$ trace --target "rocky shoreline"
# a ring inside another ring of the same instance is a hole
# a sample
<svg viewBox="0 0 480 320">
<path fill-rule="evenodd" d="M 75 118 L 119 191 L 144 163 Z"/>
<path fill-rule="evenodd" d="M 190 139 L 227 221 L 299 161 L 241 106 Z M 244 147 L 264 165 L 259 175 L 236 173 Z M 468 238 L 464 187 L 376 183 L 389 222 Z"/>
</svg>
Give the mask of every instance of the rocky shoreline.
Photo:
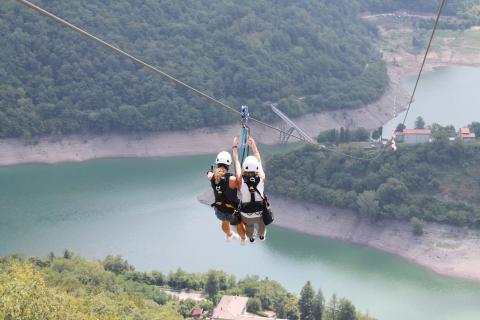
<svg viewBox="0 0 480 320">
<path fill-rule="evenodd" d="M 143 134 L 70 135 L 59 140 L 48 138 L 41 138 L 34 144 L 26 144 L 20 139 L 0 139 L 0 166 L 30 163 L 45 163 L 78 162 L 106 158 L 149 158 L 179 156 L 186 156 L 215 153 L 222 149 L 229 148 L 234 136 L 240 133 L 239 125 L 231 125 L 214 128 L 204 128 L 188 131 L 178 131 Z M 352 110 L 335 111 L 309 114 L 292 120 L 309 135 L 313 137 L 317 136 L 319 132 L 329 129 L 343 127 L 357 128 L 361 127 L 372 129 L 381 126 L 393 117 L 393 101 L 396 97 L 398 105 L 406 105 L 407 97 L 401 83 L 401 75 L 392 68 L 389 72 L 391 79 L 391 84 L 382 98 L 366 107 Z M 251 127 L 252 133 L 260 144 L 267 145 L 280 144 L 280 138 L 277 132 L 265 127 L 252 123 Z M 278 122 L 273 124 L 279 128 L 282 124 Z M 294 138 L 288 142 L 297 142 Z"/>
</svg>

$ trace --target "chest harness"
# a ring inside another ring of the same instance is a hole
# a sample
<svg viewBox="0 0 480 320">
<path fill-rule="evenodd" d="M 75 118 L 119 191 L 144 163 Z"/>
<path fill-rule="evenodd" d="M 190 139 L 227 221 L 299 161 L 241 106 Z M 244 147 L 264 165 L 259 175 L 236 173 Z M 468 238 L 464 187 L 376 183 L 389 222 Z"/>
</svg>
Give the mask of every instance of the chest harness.
<svg viewBox="0 0 480 320">
<path fill-rule="evenodd" d="M 260 182 L 260 177 L 256 176 L 257 177 L 242 177 L 243 181 L 247 186 L 250 194 L 250 202 L 241 202 L 241 212 L 248 213 L 253 213 L 262 212 L 266 208 L 265 199 L 264 197 L 257 188 L 257 187 Z M 258 193 L 261 199 L 262 200 L 256 201 L 255 198 L 255 193 Z"/>
<path fill-rule="evenodd" d="M 226 173 L 220 180 L 218 184 L 216 183 L 214 178 L 211 179 L 211 185 L 214 192 L 215 202 L 210 205 L 216 208 L 220 211 L 226 213 L 232 214 L 239 205 L 239 201 L 236 190 L 230 188 L 229 183 L 230 177 L 233 175 L 230 173 Z"/>
</svg>

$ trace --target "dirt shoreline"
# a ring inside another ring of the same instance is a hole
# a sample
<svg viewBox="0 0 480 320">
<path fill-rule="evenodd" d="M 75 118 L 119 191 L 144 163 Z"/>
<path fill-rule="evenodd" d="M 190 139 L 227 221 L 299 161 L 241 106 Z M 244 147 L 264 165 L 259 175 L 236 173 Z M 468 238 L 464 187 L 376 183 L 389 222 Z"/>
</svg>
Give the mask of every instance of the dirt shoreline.
<svg viewBox="0 0 480 320">
<path fill-rule="evenodd" d="M 423 236 L 413 236 L 411 225 L 407 222 L 392 220 L 385 221 L 380 224 L 372 224 L 366 219 L 362 219 L 353 211 L 297 201 L 274 195 L 270 195 L 273 210 L 275 214 L 275 226 L 315 236 L 330 238 L 354 244 L 363 245 L 400 257 L 440 275 L 450 277 L 480 282 L 480 231 L 433 223 L 425 223 Z M 208 204 L 213 200 L 212 192 L 208 190 L 197 197 L 201 203 Z"/>
<path fill-rule="evenodd" d="M 0 139 L 0 166 L 30 163 L 45 163 L 50 164 L 66 162 L 78 162 L 106 158 L 126 158 L 130 157 L 147 158 L 212 154 L 224 149 L 230 148 L 234 136 L 239 134 L 239 127 L 235 125 L 214 128 L 202 128 L 189 131 L 178 131 L 144 134 L 72 135 L 55 142 L 52 138 L 40 138 L 35 145 L 26 145 L 21 139 Z M 393 103 L 394 97 L 406 104 L 406 96 L 401 85 L 401 80 L 397 72 L 390 72 L 392 81 L 386 93 L 382 98 L 366 107 L 353 110 L 325 112 L 305 115 L 293 120 L 310 136 L 315 137 L 321 131 L 342 126 L 351 128 L 364 127 L 368 129 L 379 127 L 393 117 Z M 251 123 L 252 132 L 259 143 L 266 145 L 280 144 L 280 138 L 277 132 L 259 125 Z M 274 126 L 281 127 L 282 123 L 278 122 Z M 294 138 L 288 142 L 297 142 Z"/>
<path fill-rule="evenodd" d="M 202 128 L 189 131 L 178 131 L 144 134 L 73 135 L 65 137 L 58 141 L 48 138 L 40 138 L 35 145 L 27 145 L 20 139 L 0 139 L 0 166 L 34 163 L 45 163 L 50 164 L 66 162 L 78 162 L 106 158 L 122 158 L 129 157 L 148 158 L 212 154 L 230 147 L 233 136 L 239 135 L 239 127 L 235 125 L 214 128 Z M 408 100 L 407 94 L 402 86 L 403 73 L 399 67 L 391 66 L 388 71 L 391 81 L 386 93 L 377 101 L 365 107 L 352 110 L 343 110 L 309 114 L 292 120 L 308 134 L 314 138 L 321 131 L 334 128 L 345 127 L 355 128 L 362 127 L 369 129 L 377 128 L 393 118 L 393 101 L 396 100 L 398 106 L 405 106 Z M 279 133 L 254 123 L 251 124 L 252 132 L 259 143 L 266 145 L 274 145 L 280 143 Z M 282 123 L 278 122 L 274 126 L 281 127 Z M 293 138 L 290 142 L 296 142 Z"/>
</svg>

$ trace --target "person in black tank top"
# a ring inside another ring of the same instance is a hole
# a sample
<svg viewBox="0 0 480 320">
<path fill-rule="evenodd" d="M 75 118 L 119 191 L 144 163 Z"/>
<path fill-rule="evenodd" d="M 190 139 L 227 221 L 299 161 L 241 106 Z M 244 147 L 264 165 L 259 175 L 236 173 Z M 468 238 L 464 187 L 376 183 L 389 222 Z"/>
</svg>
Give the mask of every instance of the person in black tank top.
<svg viewBox="0 0 480 320">
<path fill-rule="evenodd" d="M 212 172 L 208 172 L 207 177 L 210 182 L 215 198 L 213 205 L 216 217 L 222 222 L 221 227 L 226 236 L 227 242 L 236 239 L 241 239 L 241 243 L 244 244 L 245 240 L 245 228 L 241 222 L 237 227 L 238 235 L 231 230 L 230 225 L 234 211 L 236 211 L 239 205 L 239 200 L 237 195 L 238 185 L 237 176 L 229 173 L 229 169 L 232 162 L 232 158 L 228 152 L 222 151 L 217 156 L 215 161 L 217 168 Z M 240 164 L 238 160 L 238 138 L 235 136 L 233 147 L 235 173 L 240 174 Z"/>
</svg>

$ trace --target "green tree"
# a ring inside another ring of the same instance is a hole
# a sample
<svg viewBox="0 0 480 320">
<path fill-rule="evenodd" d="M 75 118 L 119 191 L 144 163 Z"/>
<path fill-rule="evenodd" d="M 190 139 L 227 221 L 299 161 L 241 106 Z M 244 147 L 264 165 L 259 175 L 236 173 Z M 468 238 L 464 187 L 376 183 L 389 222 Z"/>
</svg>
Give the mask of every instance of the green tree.
<svg viewBox="0 0 480 320">
<path fill-rule="evenodd" d="M 26 265 L 14 262 L 6 273 L 3 269 L 0 275 L 0 319 L 23 319 L 27 320 L 48 319 L 87 319 L 87 316 L 80 312 L 78 304 L 74 301 L 73 297 L 69 297 L 54 289 L 48 288 L 43 277 L 33 269 L 32 265 Z"/>
<path fill-rule="evenodd" d="M 396 128 L 395 131 L 398 132 L 403 132 L 406 128 L 406 127 L 403 123 L 399 123 Z"/>
<path fill-rule="evenodd" d="M 418 116 L 415 121 L 415 129 L 425 129 L 425 123 L 424 119 L 420 116 Z"/>
<path fill-rule="evenodd" d="M 408 190 L 404 183 L 400 180 L 395 178 L 388 178 L 386 182 L 379 186 L 377 193 L 377 197 L 379 200 L 381 205 L 383 206 L 388 204 L 399 203 L 406 199 L 408 194 Z"/>
<path fill-rule="evenodd" d="M 322 292 L 320 288 L 315 297 L 313 305 L 313 319 L 316 320 L 321 320 L 323 319 L 323 315 L 325 308 L 325 300 Z"/>
<path fill-rule="evenodd" d="M 377 140 L 381 138 L 383 133 L 383 127 L 380 127 L 378 128 L 374 130 L 373 129 L 372 135 L 372 139 Z"/>
<path fill-rule="evenodd" d="M 121 274 L 127 271 L 132 271 L 134 270 L 133 266 L 129 265 L 128 261 L 124 260 L 120 255 L 114 256 L 108 255 L 103 261 L 102 263 L 105 269 L 106 270 L 110 271 L 116 274 Z"/>
<path fill-rule="evenodd" d="M 71 251 L 67 249 L 65 249 L 63 254 L 63 258 L 66 259 L 72 259 L 74 257 L 74 253 Z"/>
<path fill-rule="evenodd" d="M 47 258 L 49 262 L 51 262 L 56 258 L 55 253 L 51 251 L 51 253 L 50 251 Z"/>
<path fill-rule="evenodd" d="M 314 319 L 313 308 L 314 306 L 315 292 L 310 282 L 311 281 L 308 281 L 301 290 L 300 295 L 299 303 L 300 317 L 301 320 L 312 320 Z"/>
<path fill-rule="evenodd" d="M 472 122 L 472 123 L 468 125 L 470 131 L 475 133 L 477 139 L 479 139 L 480 137 L 480 122 Z"/>
<path fill-rule="evenodd" d="M 209 298 L 209 299 L 214 300 L 218 292 L 219 292 L 220 282 L 215 272 L 211 271 L 209 271 L 207 276 L 207 280 L 205 286 L 205 292 Z"/>
<path fill-rule="evenodd" d="M 262 310 L 262 304 L 259 298 L 249 298 L 247 304 L 247 312 L 254 313 L 254 314 Z"/>
<path fill-rule="evenodd" d="M 166 283 L 164 274 L 158 271 L 152 271 L 149 276 L 150 279 L 149 284 L 160 286 L 162 286 Z"/>
<path fill-rule="evenodd" d="M 364 128 L 359 128 L 357 129 L 352 131 L 351 136 L 352 134 L 352 141 L 368 141 L 370 137 L 370 135 L 369 131 Z"/>
<path fill-rule="evenodd" d="M 297 300 L 295 298 L 291 297 L 290 297 L 284 307 L 285 308 L 286 318 L 290 320 L 299 320 L 300 318 L 300 312 Z"/>
<path fill-rule="evenodd" d="M 179 303 L 180 307 L 179 311 L 180 315 L 184 318 L 188 318 L 191 316 L 192 310 L 196 308 L 197 304 L 194 300 L 190 299 L 185 299 L 187 300 L 180 300 Z"/>
<path fill-rule="evenodd" d="M 423 221 L 419 219 L 416 217 L 412 217 L 410 221 L 411 223 L 413 235 L 419 236 L 423 234 Z"/>
<path fill-rule="evenodd" d="M 339 134 L 337 130 L 335 129 L 329 129 L 331 130 L 321 131 L 317 137 L 317 141 L 321 143 L 338 143 L 339 141 Z"/>
<path fill-rule="evenodd" d="M 373 220 L 376 220 L 380 212 L 379 200 L 378 202 L 377 197 L 377 196 L 375 191 L 366 191 L 357 196 L 357 203 L 360 213 L 365 216 L 368 217 Z"/>
<path fill-rule="evenodd" d="M 333 294 L 326 307 L 325 314 L 325 320 L 338 320 L 339 306 L 339 304 L 337 298 L 335 294 Z"/>
<path fill-rule="evenodd" d="M 341 299 L 339 303 L 338 312 L 338 316 L 337 314 L 336 320 L 357 320 L 357 317 L 355 307 L 351 302 L 345 299 Z"/>
<path fill-rule="evenodd" d="M 446 126 L 444 127 L 436 123 L 433 123 L 429 128 L 431 129 L 432 133 L 432 137 L 435 142 L 445 143 L 448 142 L 448 141 L 450 137 L 454 137 L 456 136 L 456 132 L 454 127 L 450 125 L 451 126 Z"/>
</svg>

